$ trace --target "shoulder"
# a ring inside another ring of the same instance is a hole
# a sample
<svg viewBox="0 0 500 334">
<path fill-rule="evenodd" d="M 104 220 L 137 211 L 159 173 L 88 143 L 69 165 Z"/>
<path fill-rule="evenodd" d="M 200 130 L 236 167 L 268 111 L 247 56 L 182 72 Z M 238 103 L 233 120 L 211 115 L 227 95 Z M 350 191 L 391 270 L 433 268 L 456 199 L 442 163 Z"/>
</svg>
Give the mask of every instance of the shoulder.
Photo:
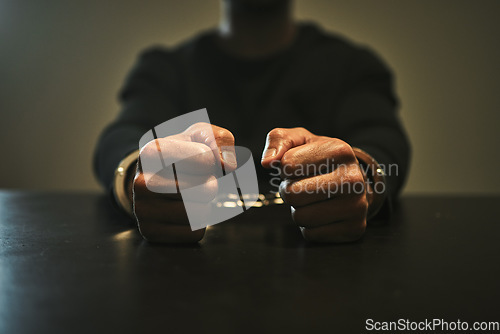
<svg viewBox="0 0 500 334">
<path fill-rule="evenodd" d="M 300 28 L 307 45 L 307 53 L 309 57 L 320 58 L 324 61 L 329 62 L 335 62 L 340 65 L 347 67 L 364 68 L 371 68 L 383 70 L 388 70 L 388 67 L 384 60 L 369 46 L 357 43 L 338 33 L 327 31 L 315 23 L 302 22 Z"/>
<path fill-rule="evenodd" d="M 136 68 L 140 68 L 144 69 L 149 68 L 161 68 L 171 66 L 175 61 L 174 54 L 171 49 L 165 46 L 159 45 L 154 45 L 149 47 L 142 50 L 137 57 Z"/>
<path fill-rule="evenodd" d="M 139 54 L 134 64 L 126 77 L 125 84 L 121 93 L 123 98 L 127 94 L 136 89 L 142 89 L 145 87 L 154 87 L 163 89 L 168 88 L 175 87 L 175 82 L 179 81 L 178 67 L 177 62 L 171 49 L 164 46 L 156 45 L 142 50 Z"/>
</svg>

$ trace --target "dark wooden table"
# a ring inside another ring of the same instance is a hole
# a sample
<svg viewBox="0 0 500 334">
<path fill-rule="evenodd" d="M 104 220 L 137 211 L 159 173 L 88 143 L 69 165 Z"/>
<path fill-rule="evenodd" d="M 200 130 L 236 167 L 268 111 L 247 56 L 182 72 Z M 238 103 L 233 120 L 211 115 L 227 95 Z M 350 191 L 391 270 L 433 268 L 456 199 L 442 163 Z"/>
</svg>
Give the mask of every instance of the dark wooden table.
<svg viewBox="0 0 500 334">
<path fill-rule="evenodd" d="M 254 209 L 229 221 L 211 227 L 199 245 L 181 246 L 155 245 L 143 241 L 134 227 L 112 208 L 104 195 L 92 193 L 4 192 L 0 192 L 0 333 L 263 333 L 366 333 L 365 320 L 385 321 L 439 319 L 450 321 L 500 321 L 500 220 L 498 216 L 500 197 L 403 197 L 390 223 L 370 227 L 362 241 L 343 245 L 316 245 L 305 242 L 289 217 L 289 209 L 285 206 Z"/>
</svg>

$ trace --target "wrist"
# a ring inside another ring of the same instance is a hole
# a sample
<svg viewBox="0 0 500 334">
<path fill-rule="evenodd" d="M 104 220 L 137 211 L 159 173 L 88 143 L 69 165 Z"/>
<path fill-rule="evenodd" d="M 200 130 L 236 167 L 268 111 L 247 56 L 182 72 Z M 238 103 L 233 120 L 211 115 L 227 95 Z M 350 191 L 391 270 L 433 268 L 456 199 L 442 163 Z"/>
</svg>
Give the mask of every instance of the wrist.
<svg viewBox="0 0 500 334">
<path fill-rule="evenodd" d="M 384 170 L 375 159 L 366 152 L 353 146 L 353 150 L 358 161 L 366 178 L 366 194 L 369 205 L 368 209 L 367 220 L 373 218 L 381 209 L 387 197 L 387 190 Z"/>
<path fill-rule="evenodd" d="M 129 215 L 133 218 L 133 209 L 132 188 L 133 177 L 139 154 L 139 149 L 127 155 L 123 160 L 122 159 L 115 170 L 113 188 L 113 194 L 116 201 L 119 207 Z"/>
</svg>

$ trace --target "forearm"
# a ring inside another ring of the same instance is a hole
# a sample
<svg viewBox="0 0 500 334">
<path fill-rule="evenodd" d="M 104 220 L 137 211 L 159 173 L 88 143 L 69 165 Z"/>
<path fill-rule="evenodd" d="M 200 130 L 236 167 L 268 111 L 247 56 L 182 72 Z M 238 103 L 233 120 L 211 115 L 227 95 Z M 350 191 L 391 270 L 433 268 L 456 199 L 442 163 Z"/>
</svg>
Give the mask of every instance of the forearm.
<svg viewBox="0 0 500 334">
<path fill-rule="evenodd" d="M 366 152 L 376 160 L 385 174 L 387 188 L 389 195 L 393 198 L 397 197 L 403 186 L 408 173 L 411 148 L 408 140 L 404 132 L 397 128 L 367 127 L 352 135 L 347 140 L 351 146 L 360 148 Z"/>
<path fill-rule="evenodd" d="M 94 171 L 101 184 L 107 189 L 111 189 L 115 171 L 121 161 L 132 152 L 138 149 L 139 138 L 148 130 L 140 126 L 126 123 L 114 123 L 104 131 L 99 140 L 95 151 L 94 160 Z"/>
<path fill-rule="evenodd" d="M 339 138 L 347 142 L 353 147 L 357 147 L 367 152 L 381 165 L 386 175 L 387 187 L 391 197 L 395 198 L 401 190 L 408 172 L 410 155 L 410 144 L 405 131 L 396 111 L 397 107 L 396 102 L 387 96 L 373 93 L 358 93 L 347 97 L 337 117 L 334 121 Z"/>
</svg>

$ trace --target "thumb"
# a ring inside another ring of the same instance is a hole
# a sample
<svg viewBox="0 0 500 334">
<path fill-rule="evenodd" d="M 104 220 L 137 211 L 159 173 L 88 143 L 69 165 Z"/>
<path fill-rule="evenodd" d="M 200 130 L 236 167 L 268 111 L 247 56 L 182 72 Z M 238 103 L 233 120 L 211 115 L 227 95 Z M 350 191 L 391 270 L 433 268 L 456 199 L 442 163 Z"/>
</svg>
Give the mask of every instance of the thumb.
<svg viewBox="0 0 500 334">
<path fill-rule="evenodd" d="M 226 172 L 234 171 L 237 167 L 237 161 L 234 144 L 235 144 L 235 140 L 233 134 L 228 130 L 224 128 L 212 125 L 212 129 L 214 136 L 216 147 L 218 147 L 219 156 Z"/>
<path fill-rule="evenodd" d="M 292 128 L 288 129 L 284 128 L 276 128 L 269 132 L 266 138 L 266 143 L 263 151 L 261 163 L 264 168 L 270 168 L 273 161 L 280 161 L 284 154 L 291 148 L 306 144 L 316 136 L 304 128 Z"/>
<path fill-rule="evenodd" d="M 226 172 L 234 171 L 237 167 L 237 161 L 234 147 L 235 141 L 233 134 L 227 129 L 207 123 L 196 123 L 185 130 L 183 134 L 188 135 L 192 141 L 202 143 L 211 148 L 215 155 L 216 160 L 222 164 Z"/>
</svg>

